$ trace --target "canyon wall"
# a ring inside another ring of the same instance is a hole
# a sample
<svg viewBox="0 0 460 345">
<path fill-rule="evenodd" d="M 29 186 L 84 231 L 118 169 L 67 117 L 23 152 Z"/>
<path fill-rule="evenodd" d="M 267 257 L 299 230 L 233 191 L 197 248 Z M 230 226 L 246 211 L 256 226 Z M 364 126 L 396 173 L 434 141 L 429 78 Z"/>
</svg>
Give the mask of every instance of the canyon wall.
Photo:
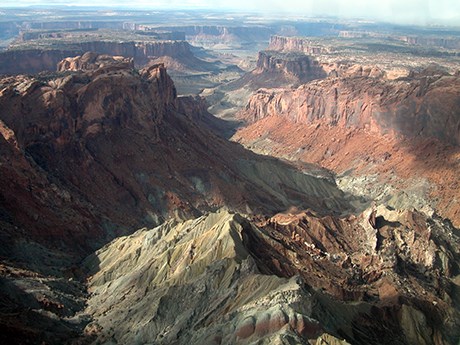
<svg viewBox="0 0 460 345">
<path fill-rule="evenodd" d="M 248 121 L 253 122 L 272 115 L 281 116 L 298 123 L 311 123 L 319 119 L 327 124 L 353 128 L 362 128 L 382 133 L 393 132 L 408 136 L 434 137 L 451 144 L 460 145 L 460 121 L 457 110 L 460 99 L 460 80 L 459 76 L 443 75 L 425 76 L 421 75 L 412 79 L 390 81 L 379 78 L 357 77 L 328 78 L 324 80 L 316 81 L 301 86 L 295 90 L 275 91 L 261 90 L 252 97 L 242 115 Z"/>
<path fill-rule="evenodd" d="M 210 129 L 221 125 L 215 121 L 201 126 L 211 118 L 201 102 L 190 98 L 178 99 L 174 85 L 163 65 L 153 65 L 139 71 L 133 70 L 131 59 L 113 58 L 88 53 L 80 57 L 66 59 L 59 64 L 62 72 L 49 75 L 5 77 L 0 82 L 0 112 L 2 144 L 0 211 L 35 238 L 45 238 L 62 243 L 62 237 L 75 244 L 75 248 L 91 248 L 105 240 L 145 224 L 155 225 L 170 217 L 187 218 L 223 205 L 247 212 L 261 211 L 268 212 L 284 209 L 291 204 L 307 206 L 315 209 L 350 208 L 348 201 L 332 182 L 315 178 L 275 160 L 264 159 L 214 134 Z M 278 181 L 273 187 L 267 180 Z"/>
<path fill-rule="evenodd" d="M 192 25 L 188 26 L 182 26 L 160 27 L 161 30 L 171 31 L 172 30 L 179 30 L 184 32 L 188 40 L 192 42 L 207 42 L 212 43 L 234 41 L 247 41 L 251 42 L 258 41 L 267 41 L 274 32 L 273 28 L 266 26 L 235 26 L 213 25 Z"/>
<path fill-rule="evenodd" d="M 150 58 L 156 58 L 164 56 L 168 56 L 176 58 L 185 58 L 196 59 L 190 51 L 190 45 L 184 41 L 161 41 L 152 43 L 132 42 L 96 41 L 77 43 L 68 46 L 64 45 L 62 49 L 42 50 L 37 49 L 11 50 L 0 53 L 0 58 L 2 61 L 0 68 L 0 74 L 9 74 L 36 73 L 44 71 L 55 71 L 58 62 L 67 57 L 72 56 L 80 55 L 85 52 L 90 51 L 102 54 L 115 55 L 133 58 L 136 65 L 141 66 L 147 63 Z"/>
</svg>

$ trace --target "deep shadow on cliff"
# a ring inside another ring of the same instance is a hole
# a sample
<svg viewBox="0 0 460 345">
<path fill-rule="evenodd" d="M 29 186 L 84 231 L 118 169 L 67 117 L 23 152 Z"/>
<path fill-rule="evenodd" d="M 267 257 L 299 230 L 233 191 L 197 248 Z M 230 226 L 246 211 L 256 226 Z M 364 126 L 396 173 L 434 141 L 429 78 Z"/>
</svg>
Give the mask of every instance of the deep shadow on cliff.
<svg viewBox="0 0 460 345">
<path fill-rule="evenodd" d="M 225 205 L 246 212 L 274 212 L 283 210 L 292 205 L 302 207 L 308 206 L 318 210 L 338 211 L 350 209 L 344 195 L 329 181 L 308 176 L 285 163 L 255 155 L 237 144 L 228 142 L 211 131 L 222 125 L 221 121 L 214 120 L 191 98 L 177 98 L 174 86 L 162 65 L 154 65 L 138 72 L 133 69 L 129 59 L 115 59 L 111 64 L 102 56 L 89 70 L 67 71 L 60 75 L 33 77 L 8 77 L 3 79 L 0 100 L 2 166 L 1 212 L 11 223 L 26 231 L 31 238 L 60 243 L 63 248 L 71 244 L 72 250 L 79 252 L 97 248 L 108 240 L 144 225 L 155 225 L 172 216 L 182 219 Z"/>
<path fill-rule="evenodd" d="M 0 208 L 2 277 L 16 289 L 22 304 L 14 305 L 19 322 L 10 317 L 7 309 L 2 310 L 0 319 L 7 338 L 14 341 L 22 335 L 33 344 L 42 340 L 60 343 L 60 338 L 53 339 L 46 329 L 56 327 L 56 337 L 63 328 L 62 338 L 71 338 L 89 321 L 85 315 L 76 316 L 86 298 L 78 281 L 84 274 L 78 265 L 82 258 L 120 235 L 127 235 L 144 226 L 152 227 L 172 218 L 178 220 L 192 218 L 224 206 L 245 213 L 273 214 L 291 207 L 310 208 L 318 212 L 339 214 L 353 212 L 362 202 L 341 192 L 331 179 L 314 177 L 306 171 L 276 159 L 259 156 L 223 138 L 221 134 L 225 126 L 205 111 L 205 104 L 199 99 L 177 97 L 174 85 L 163 65 L 153 65 L 139 71 L 135 70 L 130 59 L 94 55 L 85 60 L 64 60 L 60 66 L 64 71 L 47 75 L 7 77 L 0 80 Z M 67 316 L 63 311 L 70 311 L 73 326 L 69 328 L 61 318 Z M 28 298 L 41 306 L 31 305 L 31 312 L 26 311 Z M 49 312 L 59 316 L 48 321 Z"/>
</svg>

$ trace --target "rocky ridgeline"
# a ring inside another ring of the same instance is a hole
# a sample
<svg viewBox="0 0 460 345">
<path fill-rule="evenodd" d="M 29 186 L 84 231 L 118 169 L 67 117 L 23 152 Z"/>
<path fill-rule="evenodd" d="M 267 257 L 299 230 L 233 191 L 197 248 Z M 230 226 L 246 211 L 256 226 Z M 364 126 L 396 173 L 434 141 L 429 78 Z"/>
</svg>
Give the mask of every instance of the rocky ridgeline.
<svg viewBox="0 0 460 345">
<path fill-rule="evenodd" d="M 84 248 L 92 248 L 98 241 L 144 224 L 157 224 L 170 217 L 186 218 L 225 204 L 240 211 L 278 212 L 291 204 L 328 209 L 348 209 L 346 198 L 330 181 L 316 179 L 280 162 L 260 158 L 236 144 L 226 141 L 211 132 L 221 126 L 206 111 L 202 101 L 191 98 L 177 98 L 175 88 L 163 65 L 153 65 L 139 71 L 132 69 L 132 60 L 118 57 L 100 56 L 89 52 L 81 57 L 64 59 L 59 66 L 61 73 L 36 77 L 19 76 L 1 78 L 0 103 L 2 158 L 2 208 L 9 219 L 27 228 L 36 238 L 60 241 L 64 237 L 71 243 L 77 242 Z M 64 208 L 72 221 L 66 220 Z M 70 232 L 72 236 L 58 236 Z M 280 182 L 272 185 L 268 180 Z M 291 189 L 298 193 L 292 196 Z"/>
<path fill-rule="evenodd" d="M 71 282 L 83 273 L 78 265 L 82 258 L 117 237 L 128 234 L 143 226 L 152 227 L 174 218 L 164 229 L 180 220 L 193 218 L 223 206 L 248 214 L 274 214 L 289 207 L 308 208 L 323 214 L 348 213 L 361 206 L 362 201 L 344 194 L 331 178 L 318 178 L 276 159 L 258 156 L 236 144 L 225 140 L 212 132 L 215 122 L 209 122 L 203 103 L 191 98 L 177 98 L 174 86 L 163 65 L 153 65 L 141 70 L 134 70 L 130 59 L 86 54 L 60 62 L 60 73 L 0 78 L 0 239 L 4 245 L 0 249 L 0 256 L 12 259 L 0 267 L 1 280 L 0 296 L 10 312 L 0 312 L 1 339 L 6 343 L 24 341 L 60 344 L 63 339 L 79 338 L 81 329 L 99 312 L 76 314 L 83 307 L 87 297 L 81 284 Z M 300 312 L 289 314 L 289 322 L 284 319 L 284 313 L 273 309 L 273 326 L 263 315 L 247 322 L 242 319 L 238 337 L 245 339 L 265 335 L 267 327 L 278 331 L 288 323 L 301 334 L 317 336 L 316 321 L 299 316 Z M 97 324 L 83 341 L 90 341 L 93 333 L 103 336 Z M 260 286 L 266 281 L 255 273 L 253 287 Z M 220 229 L 212 228 L 209 233 L 220 235 Z M 205 294 L 200 302 L 210 305 Z M 211 283 L 215 276 L 207 274 Z M 227 292 L 234 292 L 235 283 Z"/>
<path fill-rule="evenodd" d="M 459 313 L 455 308 L 459 286 L 453 280 L 458 272 L 459 239 L 452 227 L 435 216 L 427 217 L 417 212 L 390 210 L 382 206 L 348 218 L 321 217 L 309 211 L 296 214 L 279 214 L 273 217 L 252 221 L 224 210 L 176 225 L 172 221 L 152 230 L 143 229 L 128 237 L 119 238 L 87 259 L 86 267 L 93 274 L 89 279 L 90 296 L 85 313 L 93 316 L 93 321 L 86 326 L 85 334 L 96 341 L 104 342 L 110 339 L 120 343 L 131 343 L 135 340 L 160 344 L 282 344 L 288 343 L 386 344 L 385 333 L 392 343 L 409 344 L 454 344 L 459 336 Z"/>
</svg>

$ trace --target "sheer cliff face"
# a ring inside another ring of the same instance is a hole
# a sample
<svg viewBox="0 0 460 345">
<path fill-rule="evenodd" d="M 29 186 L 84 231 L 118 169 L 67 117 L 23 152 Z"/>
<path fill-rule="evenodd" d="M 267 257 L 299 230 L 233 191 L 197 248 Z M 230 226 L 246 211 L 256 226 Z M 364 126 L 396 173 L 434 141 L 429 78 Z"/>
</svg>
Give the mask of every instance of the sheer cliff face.
<svg viewBox="0 0 460 345">
<path fill-rule="evenodd" d="M 395 133 L 410 137 L 434 137 L 451 144 L 460 145 L 460 122 L 457 111 L 460 100 L 460 78 L 456 76 L 422 76 L 410 80 L 398 81 L 388 81 L 377 78 L 350 77 L 346 78 L 331 78 L 306 84 L 293 91 L 289 90 L 279 92 L 266 90 L 260 91 L 251 98 L 241 116 L 251 122 L 256 121 L 268 116 L 282 116 L 294 122 L 306 124 L 321 121 L 325 124 L 344 127 L 365 129 L 383 134 L 388 133 Z"/>
<path fill-rule="evenodd" d="M 122 149 L 126 142 L 136 141 L 145 148 L 146 143 L 153 144 L 159 140 L 159 128 L 167 115 L 174 111 L 176 98 L 173 83 L 162 66 L 154 66 L 144 70 L 138 75 L 123 62 L 98 68 L 94 71 L 80 72 L 48 80 L 40 80 L 30 77 L 3 78 L 0 95 L 3 148 L 12 154 L 3 157 L 2 174 L 5 183 L 10 180 L 14 188 L 4 185 L 2 189 L 2 207 L 12 221 L 27 228 L 31 235 L 44 240 L 60 241 L 59 236 L 75 244 L 74 249 L 90 247 L 118 228 L 103 230 L 104 222 L 127 225 L 133 221 L 133 216 L 142 217 L 135 209 L 139 192 L 134 186 L 125 186 L 123 174 L 142 158 L 129 160 L 136 148 Z M 141 141 L 134 133 L 143 133 L 149 140 Z M 124 202 L 124 212 L 113 205 Z M 92 245 L 90 240 L 92 236 L 96 239 Z"/>
<path fill-rule="evenodd" d="M 25 50 L 14 50 L 1 53 L 2 65 L 1 63 L 0 74 L 37 73 L 43 71 L 55 71 L 58 63 L 66 57 L 79 55 L 85 52 L 90 51 L 100 54 L 105 54 L 133 58 L 134 63 L 138 66 L 142 66 L 150 61 L 148 60 L 166 56 L 181 59 L 189 59 L 196 60 L 190 49 L 190 45 L 184 41 L 161 41 L 153 43 L 131 42 L 124 42 L 96 41 L 94 42 L 83 42 L 74 44 L 70 47 L 63 45 L 62 49 L 38 50 L 39 49 Z"/>
<path fill-rule="evenodd" d="M 256 69 L 252 74 L 262 74 L 267 76 L 267 84 L 264 86 L 269 86 L 274 83 L 276 78 L 285 78 L 286 81 L 291 80 L 291 83 L 298 84 L 304 83 L 311 80 L 324 78 L 326 74 L 319 62 L 312 59 L 306 55 L 302 54 L 288 53 L 290 54 L 282 54 L 272 51 L 263 51 L 259 53 Z"/>
</svg>

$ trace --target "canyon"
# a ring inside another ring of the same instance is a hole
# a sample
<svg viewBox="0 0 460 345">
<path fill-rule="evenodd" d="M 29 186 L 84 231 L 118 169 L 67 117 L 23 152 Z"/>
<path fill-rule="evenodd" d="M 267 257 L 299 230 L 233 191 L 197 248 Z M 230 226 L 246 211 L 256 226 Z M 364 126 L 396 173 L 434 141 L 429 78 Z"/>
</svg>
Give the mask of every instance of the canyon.
<svg viewBox="0 0 460 345">
<path fill-rule="evenodd" d="M 457 172 L 460 159 L 460 67 L 455 32 L 326 19 L 256 19 L 250 14 L 231 13 L 220 19 L 213 12 L 155 12 L 155 20 L 140 11 L 98 11 L 99 19 L 74 10 L 58 9 L 46 19 L 31 22 L 33 10 L 18 11 L 13 24 L 5 26 L 5 34 L 16 37 L 0 55 L 0 285 L 0 343 L 14 344 L 457 344 L 460 338 L 460 215 Z M 172 13 L 182 24 L 170 25 Z"/>
</svg>

